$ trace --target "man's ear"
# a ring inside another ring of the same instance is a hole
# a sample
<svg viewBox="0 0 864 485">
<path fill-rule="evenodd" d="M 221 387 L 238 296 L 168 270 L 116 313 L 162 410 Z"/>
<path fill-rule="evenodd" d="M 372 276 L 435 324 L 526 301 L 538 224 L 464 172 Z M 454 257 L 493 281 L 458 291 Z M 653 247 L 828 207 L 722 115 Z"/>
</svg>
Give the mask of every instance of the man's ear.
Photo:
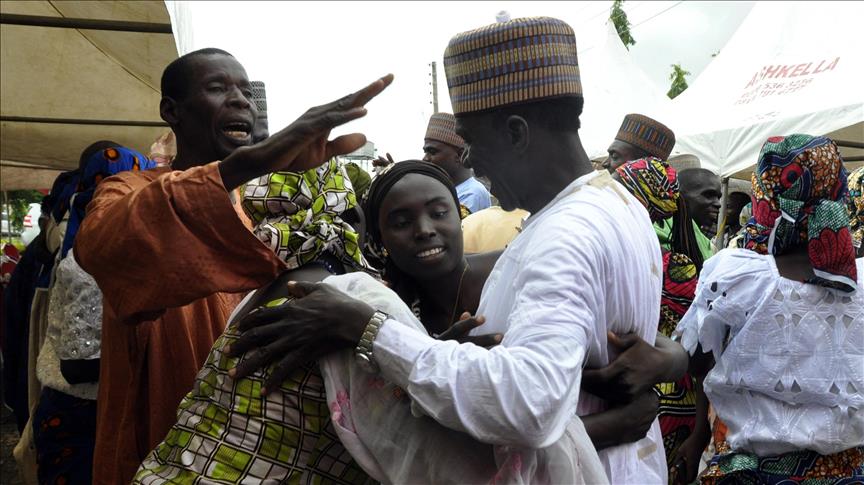
<svg viewBox="0 0 864 485">
<path fill-rule="evenodd" d="M 173 98 L 165 96 L 161 98 L 160 105 L 160 115 L 163 120 L 171 126 L 176 126 L 179 122 L 178 103 Z"/>
<path fill-rule="evenodd" d="M 510 115 L 506 121 L 506 126 L 509 142 L 510 140 L 511 145 L 517 152 L 522 153 L 526 150 L 530 142 L 530 136 L 528 123 L 523 117 L 516 115 Z"/>
</svg>

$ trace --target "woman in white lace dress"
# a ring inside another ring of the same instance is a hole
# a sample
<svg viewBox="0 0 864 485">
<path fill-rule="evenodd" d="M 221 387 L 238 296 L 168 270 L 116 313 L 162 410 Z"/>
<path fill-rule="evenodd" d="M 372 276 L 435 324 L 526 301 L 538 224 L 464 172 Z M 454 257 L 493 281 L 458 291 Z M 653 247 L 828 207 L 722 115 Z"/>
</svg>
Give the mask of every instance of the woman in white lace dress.
<svg viewBox="0 0 864 485">
<path fill-rule="evenodd" d="M 835 144 L 827 138 L 802 135 L 770 138 L 763 146 L 753 181 L 753 216 L 745 228 L 744 249 L 726 249 L 705 262 L 693 305 L 677 327 L 685 348 L 703 360 L 715 360 L 703 386 L 720 419 L 728 426 L 725 443 L 700 477 L 700 483 L 716 484 L 850 484 L 864 481 L 864 296 L 861 289 L 864 261 L 855 259 L 844 202 L 846 195 L 846 173 Z"/>
<path fill-rule="evenodd" d="M 98 388 L 102 311 L 102 295 L 95 281 L 76 262 L 71 247 L 96 185 L 103 179 L 120 172 L 153 168 L 156 164 L 141 154 L 112 142 L 103 141 L 92 144 L 82 152 L 77 189 L 68 204 L 68 221 L 62 245 L 58 252 L 49 299 L 46 337 L 38 355 L 36 371 L 42 390 L 33 418 L 33 434 L 37 457 L 39 484 L 87 484 L 91 482 L 96 423 L 96 400 Z"/>
</svg>

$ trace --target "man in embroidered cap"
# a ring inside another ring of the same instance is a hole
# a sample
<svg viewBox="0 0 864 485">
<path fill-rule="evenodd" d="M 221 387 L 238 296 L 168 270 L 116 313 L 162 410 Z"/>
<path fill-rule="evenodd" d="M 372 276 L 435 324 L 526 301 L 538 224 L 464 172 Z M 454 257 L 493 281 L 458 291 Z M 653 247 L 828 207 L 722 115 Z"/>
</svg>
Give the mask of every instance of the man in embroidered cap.
<svg viewBox="0 0 864 485">
<path fill-rule="evenodd" d="M 671 129 L 659 122 L 641 114 L 627 114 L 614 140 L 607 150 L 608 156 L 602 166 L 612 174 L 620 166 L 627 162 L 647 157 L 654 157 L 663 161 L 667 161 L 675 144 L 675 136 Z"/>
<path fill-rule="evenodd" d="M 455 119 L 453 115 L 448 113 L 437 113 L 432 115 L 429 121 L 423 147 L 424 155 L 423 160 L 437 165 L 446 171 L 455 185 L 460 204 L 467 208 L 472 214 L 491 206 L 491 199 L 488 190 L 473 175 L 470 169 L 465 167 L 461 161 L 464 148 L 464 140 L 455 133 Z"/>
<path fill-rule="evenodd" d="M 467 433 L 485 443 L 538 450 L 558 442 L 581 415 L 611 483 L 666 484 L 667 472 L 660 429 L 653 412 L 635 442 L 623 444 L 595 432 L 609 424 L 591 423 L 592 413 L 620 410 L 623 403 L 644 402 L 656 413 L 657 399 L 651 388 L 654 383 L 676 380 L 686 371 L 686 355 L 678 344 L 655 349 L 662 280 L 662 256 L 646 208 L 606 172 L 594 171 L 577 133 L 583 102 L 575 38 L 572 28 L 561 20 L 540 17 L 498 23 L 455 36 L 446 48 L 444 62 L 458 135 L 465 141 L 465 164 L 491 180 L 491 189 L 505 210 L 521 208 L 532 212 L 522 231 L 502 254 L 483 288 L 477 313 L 486 319 L 481 331 L 505 334 L 501 344 L 491 349 L 433 338 L 392 320 L 371 306 L 323 284 L 292 283 L 288 286 L 298 299 L 258 323 L 280 328 L 280 340 L 268 346 L 266 362 L 278 361 L 283 371 L 322 355 L 322 351 L 352 348 L 367 370 L 406 390 L 414 409 L 455 430 Z M 640 349 L 638 360 L 621 365 L 634 348 Z M 625 411 L 612 421 L 633 420 Z M 255 343 L 255 331 L 240 339 Z M 579 390 L 583 383 L 597 394 Z M 614 385 L 597 385 L 604 379 Z"/>
</svg>

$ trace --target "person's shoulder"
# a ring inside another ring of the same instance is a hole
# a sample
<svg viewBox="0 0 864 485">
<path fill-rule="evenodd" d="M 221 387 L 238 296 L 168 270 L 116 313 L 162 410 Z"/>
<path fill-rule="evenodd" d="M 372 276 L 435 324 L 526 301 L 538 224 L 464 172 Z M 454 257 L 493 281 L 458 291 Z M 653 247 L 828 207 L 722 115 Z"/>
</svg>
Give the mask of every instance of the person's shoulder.
<svg viewBox="0 0 864 485">
<path fill-rule="evenodd" d="M 710 264 L 714 268 L 725 267 L 736 267 L 744 269 L 770 269 L 771 263 L 771 256 L 760 254 L 752 250 L 740 248 L 724 248 L 706 261 L 706 265 Z"/>
<path fill-rule="evenodd" d="M 463 228 L 493 220 L 504 217 L 502 216 L 507 213 L 498 206 L 491 206 L 468 215 L 462 222 Z"/>
<path fill-rule="evenodd" d="M 488 191 L 484 185 L 478 180 L 472 176 L 466 180 L 467 184 L 466 184 L 469 189 L 473 192 L 484 194 L 482 193 L 488 193 Z"/>
<path fill-rule="evenodd" d="M 776 271 L 773 266 L 771 256 L 763 255 L 747 249 L 735 248 L 728 248 L 722 250 L 705 261 L 700 277 L 700 281 L 724 282 L 760 286 L 777 277 Z"/>
<path fill-rule="evenodd" d="M 642 221 L 651 223 L 643 206 L 622 187 L 616 187 L 609 185 L 596 185 L 593 180 L 580 186 L 574 187 L 555 208 L 556 217 L 565 218 L 576 222 L 580 221 L 592 227 L 604 227 L 604 231 L 611 232 L 622 231 L 631 232 L 644 225 Z M 614 185 L 618 183 L 611 181 Z"/>
<path fill-rule="evenodd" d="M 111 176 L 100 182 L 98 187 L 123 186 L 131 186 L 133 187 L 149 183 L 161 176 L 171 173 L 173 171 L 168 167 L 157 167 L 149 170 L 137 171 L 125 171 Z"/>
</svg>

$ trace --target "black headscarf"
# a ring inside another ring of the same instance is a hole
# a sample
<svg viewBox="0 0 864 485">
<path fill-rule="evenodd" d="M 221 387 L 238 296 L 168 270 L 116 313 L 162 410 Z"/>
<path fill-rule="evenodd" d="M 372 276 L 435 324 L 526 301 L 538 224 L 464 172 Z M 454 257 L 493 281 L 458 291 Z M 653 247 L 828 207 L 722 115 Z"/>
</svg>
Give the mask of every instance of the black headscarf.
<svg viewBox="0 0 864 485">
<path fill-rule="evenodd" d="M 416 287 L 410 275 L 403 274 L 388 257 L 381 238 L 379 215 L 381 205 L 392 187 L 405 176 L 409 174 L 418 174 L 427 176 L 439 181 L 448 189 L 452 196 L 457 208 L 460 206 L 455 188 L 448 174 L 441 168 L 431 163 L 414 160 L 410 160 L 395 163 L 373 180 L 366 198 L 364 206 L 364 211 L 367 227 L 367 242 L 363 252 L 370 264 L 382 270 L 382 276 L 406 304 L 410 305 L 415 314 L 420 319 L 419 303 Z"/>
<path fill-rule="evenodd" d="M 415 160 L 408 160 L 395 163 L 384 172 L 378 175 L 373 181 L 369 189 L 364 206 L 364 213 L 367 225 L 367 233 L 372 242 L 377 246 L 381 246 L 380 224 L 379 217 L 380 208 L 386 196 L 395 184 L 408 174 L 419 174 L 431 177 L 441 182 L 449 191 L 453 197 L 456 207 L 460 205 L 455 187 L 447 173 L 439 167 L 431 163 Z"/>
</svg>

